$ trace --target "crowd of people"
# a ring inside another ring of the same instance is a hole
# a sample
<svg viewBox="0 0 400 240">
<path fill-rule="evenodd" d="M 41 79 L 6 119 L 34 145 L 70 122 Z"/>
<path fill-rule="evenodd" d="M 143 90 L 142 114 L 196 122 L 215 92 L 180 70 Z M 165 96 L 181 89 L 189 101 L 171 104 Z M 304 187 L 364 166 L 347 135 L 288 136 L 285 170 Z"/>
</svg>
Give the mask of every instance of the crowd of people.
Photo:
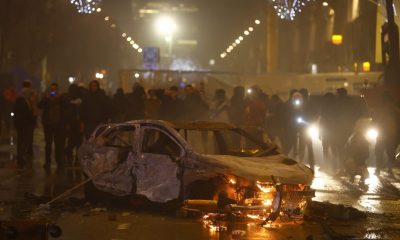
<svg viewBox="0 0 400 240">
<path fill-rule="evenodd" d="M 261 139 L 265 133 L 282 148 L 283 152 L 301 161 L 307 156 L 307 161 L 312 169 L 315 164 L 312 140 L 307 131 L 312 124 L 319 123 L 324 159 L 324 166 L 333 170 L 337 173 L 344 172 L 346 168 L 345 159 L 350 156 L 364 162 L 368 156 L 354 154 L 356 148 L 364 145 L 358 144 L 355 129 L 356 124 L 359 119 L 368 115 L 367 110 L 361 99 L 349 96 L 344 88 L 337 89 L 336 93 L 327 93 L 323 96 L 311 97 L 307 89 L 291 90 L 287 101 L 283 101 L 278 95 L 269 96 L 256 86 L 248 89 L 238 86 L 234 88 L 232 96 L 228 97 L 225 89 L 217 89 L 212 99 L 208 101 L 203 87 L 197 88 L 187 84 L 183 89 L 173 86 L 167 89 L 151 89 L 147 91 L 138 83 L 133 86 L 132 92 L 126 94 L 121 88 L 110 98 L 96 80 L 89 82 L 88 88 L 71 83 L 66 93 L 61 93 L 55 83 L 51 84 L 46 92 L 39 99 L 29 82 L 25 82 L 20 95 L 15 101 L 14 110 L 14 121 L 18 139 L 17 148 L 17 158 L 19 167 L 29 165 L 33 157 L 32 142 L 37 119 L 41 119 L 46 143 L 44 168 L 50 171 L 53 145 L 55 161 L 60 172 L 66 164 L 71 164 L 76 160 L 74 154 L 84 140 L 88 138 L 95 128 L 102 123 L 127 121 L 141 119 L 158 119 L 170 121 L 191 121 L 208 120 L 231 123 L 240 126 L 250 126 L 253 135 Z M 377 142 L 377 155 L 379 159 L 384 150 L 391 151 L 383 140 Z M 386 167 L 378 163 L 378 169 Z"/>
</svg>

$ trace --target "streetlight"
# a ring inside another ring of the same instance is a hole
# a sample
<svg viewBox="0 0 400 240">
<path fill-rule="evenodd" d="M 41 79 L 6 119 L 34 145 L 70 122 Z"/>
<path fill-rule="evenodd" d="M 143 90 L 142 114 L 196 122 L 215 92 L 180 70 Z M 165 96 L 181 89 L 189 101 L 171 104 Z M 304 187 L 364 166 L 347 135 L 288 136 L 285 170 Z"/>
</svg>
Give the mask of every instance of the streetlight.
<svg viewBox="0 0 400 240">
<path fill-rule="evenodd" d="M 156 20 L 155 25 L 157 32 L 163 36 L 165 41 L 168 45 L 168 56 L 171 56 L 172 52 L 173 40 L 173 36 L 177 29 L 177 25 L 174 20 L 174 19 L 169 16 L 161 16 Z"/>
</svg>

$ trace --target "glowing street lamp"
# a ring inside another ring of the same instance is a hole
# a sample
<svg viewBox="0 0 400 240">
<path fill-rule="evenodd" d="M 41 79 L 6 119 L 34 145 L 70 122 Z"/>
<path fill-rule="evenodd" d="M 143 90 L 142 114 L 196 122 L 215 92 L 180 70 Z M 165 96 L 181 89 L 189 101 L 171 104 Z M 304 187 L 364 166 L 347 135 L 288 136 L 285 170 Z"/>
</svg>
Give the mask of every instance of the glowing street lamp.
<svg viewBox="0 0 400 240">
<path fill-rule="evenodd" d="M 177 26 L 175 22 L 171 17 L 167 16 L 162 16 L 156 20 L 156 30 L 161 34 L 166 35 L 170 35 L 174 33 L 177 29 Z"/>
<path fill-rule="evenodd" d="M 177 25 L 174 20 L 174 19 L 169 16 L 162 16 L 156 20 L 155 25 L 157 32 L 163 36 L 165 41 L 168 45 L 168 56 L 171 56 L 172 54 L 173 41 L 174 37 L 173 36 L 177 29 Z"/>
</svg>

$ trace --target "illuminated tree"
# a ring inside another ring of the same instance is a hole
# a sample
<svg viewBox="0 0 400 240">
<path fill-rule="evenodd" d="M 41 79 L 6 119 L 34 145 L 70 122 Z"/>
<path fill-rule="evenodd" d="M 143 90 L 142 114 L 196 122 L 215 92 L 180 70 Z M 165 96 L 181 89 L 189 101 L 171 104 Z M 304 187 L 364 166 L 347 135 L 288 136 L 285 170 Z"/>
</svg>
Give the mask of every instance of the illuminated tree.
<svg viewBox="0 0 400 240">
<path fill-rule="evenodd" d="M 70 0 L 70 1 L 77 9 L 79 13 L 88 14 L 90 14 L 97 11 L 97 10 L 96 6 L 102 1 L 100 0 Z"/>
<path fill-rule="evenodd" d="M 297 13 L 302 11 L 302 8 L 311 0 L 270 0 L 272 3 L 277 14 L 281 19 L 294 20 L 295 17 Z"/>
</svg>

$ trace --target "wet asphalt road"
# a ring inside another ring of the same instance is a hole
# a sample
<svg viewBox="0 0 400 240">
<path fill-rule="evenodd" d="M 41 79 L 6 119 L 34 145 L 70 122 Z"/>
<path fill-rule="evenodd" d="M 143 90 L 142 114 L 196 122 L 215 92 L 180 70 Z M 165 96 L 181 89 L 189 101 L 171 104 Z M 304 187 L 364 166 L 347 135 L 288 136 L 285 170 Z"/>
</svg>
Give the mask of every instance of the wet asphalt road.
<svg viewBox="0 0 400 240">
<path fill-rule="evenodd" d="M 52 209 L 41 211 L 49 221 L 57 224 L 63 229 L 63 235 L 58 239 L 187 239 L 332 239 L 329 229 L 341 234 L 353 236 L 353 239 L 400 239 L 400 189 L 400 172 L 396 171 L 397 180 L 384 177 L 380 179 L 373 175 L 373 168 L 370 168 L 370 183 L 368 191 L 362 192 L 356 187 L 339 178 L 335 178 L 317 169 L 313 187 L 317 190 L 315 200 L 350 205 L 360 210 L 368 212 L 366 219 L 345 221 L 327 221 L 328 230 L 321 225 L 321 220 L 315 219 L 296 224 L 278 223 L 268 229 L 251 222 L 238 222 L 222 223 L 227 225 L 227 230 L 223 232 L 215 232 L 206 227 L 200 219 L 180 218 L 157 212 L 141 211 L 137 209 L 112 206 L 94 206 L 86 204 L 82 201 L 83 193 L 82 188 L 75 191 L 63 200 L 54 204 Z M 49 175 L 42 169 L 43 161 L 43 136 L 38 132 L 35 136 L 35 156 L 32 169 L 16 170 L 14 158 L 15 154 L 15 144 L 8 138 L 1 139 L 0 150 L 0 220 L 20 219 L 29 216 L 32 209 L 40 203 L 55 197 L 83 180 L 79 167 L 68 167 L 63 174 L 57 174 L 54 167 Z"/>
</svg>

